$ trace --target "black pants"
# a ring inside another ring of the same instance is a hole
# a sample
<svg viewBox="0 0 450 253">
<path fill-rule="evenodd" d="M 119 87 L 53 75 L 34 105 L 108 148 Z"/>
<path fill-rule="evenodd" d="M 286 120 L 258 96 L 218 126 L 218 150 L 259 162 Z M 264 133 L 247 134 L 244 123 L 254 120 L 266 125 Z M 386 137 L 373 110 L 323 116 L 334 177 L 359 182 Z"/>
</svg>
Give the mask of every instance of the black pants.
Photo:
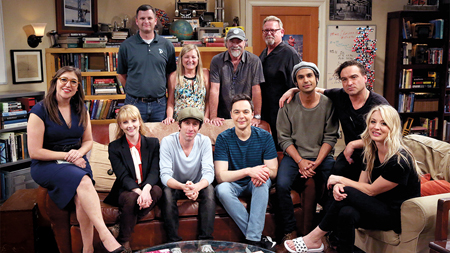
<svg viewBox="0 0 450 253">
<path fill-rule="evenodd" d="M 162 191 L 160 187 L 154 184 L 150 192 L 151 197 L 153 201 L 149 207 L 144 209 L 139 210 L 139 205 L 137 204 L 137 200 L 139 196 L 137 193 L 130 191 L 125 191 L 120 194 L 118 202 L 119 203 L 120 219 L 120 226 L 119 235 L 117 239 L 119 243 L 130 241 L 131 235 L 138 220 L 148 214 L 155 206 L 162 195 Z"/>
<path fill-rule="evenodd" d="M 333 168 L 331 172 L 331 175 L 338 175 L 343 176 L 352 180 L 357 181 L 359 180 L 359 177 L 363 167 L 363 162 L 362 149 L 355 149 L 351 157 L 353 159 L 353 163 L 349 164 L 344 155 L 344 152 L 341 152 L 336 159 L 336 161 Z"/>
<path fill-rule="evenodd" d="M 331 198 L 331 203 L 328 210 L 319 225 L 319 228 L 326 232 L 335 231 L 338 238 L 338 252 L 346 253 L 353 252 L 353 247 L 355 239 L 355 228 L 359 228 L 388 231 L 389 230 L 400 231 L 401 227 L 400 222 L 400 212 L 392 209 L 387 204 L 356 189 L 348 186 L 344 188 L 347 197 L 343 200 L 338 202 Z"/>
<path fill-rule="evenodd" d="M 179 216 L 177 201 L 179 199 L 187 198 L 185 194 L 182 190 L 178 190 L 166 187 L 164 189 L 164 200 L 162 208 L 165 228 L 169 242 L 181 241 L 183 239 L 178 236 Z M 214 187 L 211 185 L 201 190 L 198 197 L 199 205 L 198 211 L 199 221 L 199 233 L 198 240 L 206 240 L 213 239 L 212 235 L 214 227 L 215 213 L 215 200 Z"/>
</svg>

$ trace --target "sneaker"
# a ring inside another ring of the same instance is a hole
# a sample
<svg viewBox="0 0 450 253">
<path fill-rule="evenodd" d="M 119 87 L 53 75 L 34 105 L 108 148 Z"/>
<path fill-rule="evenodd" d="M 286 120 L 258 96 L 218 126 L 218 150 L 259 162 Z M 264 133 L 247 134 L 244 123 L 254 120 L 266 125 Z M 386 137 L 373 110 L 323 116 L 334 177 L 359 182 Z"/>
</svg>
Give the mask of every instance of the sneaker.
<svg viewBox="0 0 450 253">
<path fill-rule="evenodd" d="M 270 236 L 262 236 L 259 245 L 261 247 L 269 250 L 274 251 L 276 243 L 277 242 L 274 242 Z"/>
<path fill-rule="evenodd" d="M 175 247 L 177 248 L 174 248 L 170 250 L 171 252 L 172 253 L 182 253 L 181 248 Z"/>
<path fill-rule="evenodd" d="M 202 244 L 200 251 L 201 252 L 216 252 L 212 249 L 211 245 L 207 244 L 203 245 Z"/>
</svg>

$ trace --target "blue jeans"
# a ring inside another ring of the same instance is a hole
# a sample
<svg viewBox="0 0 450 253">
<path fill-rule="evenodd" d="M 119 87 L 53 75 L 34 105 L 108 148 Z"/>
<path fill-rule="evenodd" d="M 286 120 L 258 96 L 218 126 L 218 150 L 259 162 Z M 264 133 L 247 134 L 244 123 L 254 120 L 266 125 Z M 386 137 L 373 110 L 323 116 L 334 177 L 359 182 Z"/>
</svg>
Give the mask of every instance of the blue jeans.
<svg viewBox="0 0 450 253">
<path fill-rule="evenodd" d="M 276 190 L 280 219 L 282 221 L 283 233 L 286 234 L 297 230 L 296 221 L 294 215 L 294 208 L 290 193 L 292 189 L 296 190 L 298 192 L 302 190 L 307 179 L 300 177 L 298 164 L 289 156 L 284 156 L 280 164 L 277 175 Z M 316 174 L 314 177 L 316 188 L 316 192 L 319 193 L 324 185 L 327 181 L 335 161 L 332 156 L 327 156 L 315 170 Z M 307 159 L 313 161 L 316 159 Z"/>
<path fill-rule="evenodd" d="M 149 102 L 143 102 L 137 98 L 131 96 L 127 94 L 125 100 L 125 104 L 130 104 L 136 106 L 139 110 L 142 118 L 144 122 L 162 122 L 166 117 L 166 109 L 167 99 L 165 96 L 161 98 L 156 99 L 155 101 Z"/>
<path fill-rule="evenodd" d="M 246 185 L 242 186 L 234 182 L 224 182 L 216 186 L 216 196 L 222 204 L 227 212 L 235 222 L 244 235 L 247 240 L 260 242 L 265 222 L 265 217 L 269 196 L 269 189 L 271 185 L 271 180 L 269 179 L 264 184 L 256 188 L 251 181 Z M 242 204 L 238 198 L 241 196 L 251 196 L 250 213 Z"/>
</svg>

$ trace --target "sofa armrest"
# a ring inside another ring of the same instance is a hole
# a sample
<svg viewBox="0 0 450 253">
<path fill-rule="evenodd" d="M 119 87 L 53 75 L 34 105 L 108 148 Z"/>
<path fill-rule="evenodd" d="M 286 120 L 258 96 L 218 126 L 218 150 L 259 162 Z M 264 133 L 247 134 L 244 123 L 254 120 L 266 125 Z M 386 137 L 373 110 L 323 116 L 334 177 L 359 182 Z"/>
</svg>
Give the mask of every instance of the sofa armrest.
<svg viewBox="0 0 450 253">
<path fill-rule="evenodd" d="M 402 232 L 401 237 L 403 242 L 407 242 L 416 238 L 421 234 L 425 232 L 434 234 L 435 228 L 436 213 L 438 200 L 442 198 L 450 198 L 450 192 L 445 194 L 441 194 L 421 197 L 410 199 L 404 202 L 401 207 L 401 216 Z"/>
<path fill-rule="evenodd" d="M 69 220 L 69 213 L 67 210 L 63 210 L 59 209 L 53 201 L 49 197 L 47 189 L 39 186 L 37 196 L 38 207 L 40 212 L 44 219 L 49 219 L 57 244 L 58 248 L 60 252 L 72 252 L 71 247 L 70 225 Z"/>
</svg>

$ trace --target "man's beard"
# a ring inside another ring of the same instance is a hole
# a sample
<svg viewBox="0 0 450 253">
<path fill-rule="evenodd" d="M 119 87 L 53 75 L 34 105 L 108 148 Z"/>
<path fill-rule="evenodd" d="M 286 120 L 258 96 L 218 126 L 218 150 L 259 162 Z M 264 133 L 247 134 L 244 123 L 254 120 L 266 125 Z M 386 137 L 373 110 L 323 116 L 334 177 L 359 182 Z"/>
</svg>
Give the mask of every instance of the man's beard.
<svg viewBox="0 0 450 253">
<path fill-rule="evenodd" d="M 231 55 L 236 58 L 237 58 L 242 54 L 241 49 L 232 49 L 231 51 Z"/>
<path fill-rule="evenodd" d="M 267 37 L 265 40 L 266 45 L 270 46 L 274 45 L 275 41 L 275 38 L 273 37 Z"/>
</svg>

